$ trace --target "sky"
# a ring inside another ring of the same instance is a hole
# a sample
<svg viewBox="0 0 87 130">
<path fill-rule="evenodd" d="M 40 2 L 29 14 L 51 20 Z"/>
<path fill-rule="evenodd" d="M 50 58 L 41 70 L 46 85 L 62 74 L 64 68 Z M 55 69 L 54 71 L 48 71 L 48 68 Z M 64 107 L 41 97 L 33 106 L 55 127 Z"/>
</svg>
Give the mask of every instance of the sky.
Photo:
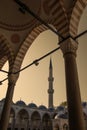
<svg viewBox="0 0 87 130">
<path fill-rule="evenodd" d="M 42 104 L 42 105 L 46 105 L 48 108 L 48 95 L 47 90 L 49 86 L 48 78 L 49 76 L 49 68 L 50 56 L 52 60 L 53 70 L 53 74 L 54 80 L 53 84 L 54 92 L 54 106 L 58 106 L 61 102 L 66 101 L 66 89 L 65 76 L 64 59 L 61 50 L 58 50 L 49 56 L 40 61 L 38 66 L 33 65 L 27 69 L 21 72 L 18 80 L 16 84 L 14 93 L 13 100 L 14 103 L 19 100 L 23 100 L 27 105 L 32 102 L 36 104 L 38 106 Z M 58 47 L 58 38 L 54 33 L 49 30 L 40 34 L 35 40 L 28 51 L 24 59 L 22 66 L 23 67 L 29 64 L 34 61 L 34 60 L 39 58 L 52 50 Z M 76 57 L 77 62 L 79 79 L 80 88 L 81 96 L 82 101 L 87 101 L 87 68 L 86 70 L 87 64 L 87 34 L 78 39 L 79 43 L 78 49 L 77 52 L 77 59 Z M 85 30 L 87 30 L 87 8 L 86 8 L 81 18 L 79 25 L 78 33 L 80 33 Z M 5 97 L 7 89 L 7 81 L 5 81 L 0 87 L 0 100 Z M 6 76 L 6 74 L 3 74 L 1 71 L 0 79 L 4 79 Z M 3 68 L 3 69 L 8 70 L 8 64 L 7 62 Z"/>
</svg>

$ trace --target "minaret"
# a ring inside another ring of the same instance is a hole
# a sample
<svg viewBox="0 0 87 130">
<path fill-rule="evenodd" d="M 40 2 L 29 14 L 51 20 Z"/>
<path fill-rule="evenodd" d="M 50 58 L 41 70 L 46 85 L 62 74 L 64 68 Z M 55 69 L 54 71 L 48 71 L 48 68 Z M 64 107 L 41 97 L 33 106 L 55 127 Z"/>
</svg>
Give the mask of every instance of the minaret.
<svg viewBox="0 0 87 130">
<path fill-rule="evenodd" d="M 49 83 L 48 94 L 48 107 L 51 108 L 49 107 L 53 108 L 53 92 L 54 94 L 53 83 L 54 80 L 53 75 L 53 70 L 51 58 L 50 58 L 49 71 L 49 75 L 48 79 Z"/>
</svg>

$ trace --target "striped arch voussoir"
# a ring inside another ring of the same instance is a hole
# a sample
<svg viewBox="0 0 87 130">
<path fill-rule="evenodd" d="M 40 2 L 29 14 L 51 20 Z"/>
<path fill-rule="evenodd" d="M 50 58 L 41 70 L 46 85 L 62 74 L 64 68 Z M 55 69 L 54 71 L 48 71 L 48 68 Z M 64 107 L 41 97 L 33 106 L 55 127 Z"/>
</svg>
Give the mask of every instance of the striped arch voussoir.
<svg viewBox="0 0 87 130">
<path fill-rule="evenodd" d="M 70 27 L 69 25 L 70 33 L 73 37 L 77 35 L 78 27 L 80 19 L 87 4 L 87 0 L 77 0 L 77 1 L 73 9 L 70 21 Z"/>
<path fill-rule="evenodd" d="M 0 70 L 1 70 L 3 66 L 6 62 L 7 61 L 7 57 L 5 56 L 1 58 L 0 61 Z"/>
<path fill-rule="evenodd" d="M 9 62 L 9 72 L 11 70 L 14 60 L 14 54 L 9 44 L 9 43 L 5 37 L 1 34 L 0 37 L 0 49 L 2 53 L 1 55 L 0 53 L 0 60 L 1 58 L 0 63 L 0 70 L 8 59 Z"/>
<path fill-rule="evenodd" d="M 68 29 L 68 22 L 66 12 L 64 8 L 64 5 L 62 0 L 51 0 L 49 3 L 50 13 L 51 11 L 51 17 L 49 21 L 49 23 L 53 25 L 57 30 L 60 34 L 61 35 L 64 37 L 67 37 L 68 35 L 69 30 Z"/>
<path fill-rule="evenodd" d="M 21 65 L 25 56 L 26 53 L 33 42 L 37 37 L 40 33 L 48 29 L 46 28 L 48 27 L 43 26 L 45 25 L 41 25 L 39 26 L 34 29 L 33 30 L 27 37 L 24 42 L 20 48 L 20 49 L 17 55 L 14 63 L 13 72 L 15 72 L 19 71 L 19 70 L 21 67 Z"/>
</svg>

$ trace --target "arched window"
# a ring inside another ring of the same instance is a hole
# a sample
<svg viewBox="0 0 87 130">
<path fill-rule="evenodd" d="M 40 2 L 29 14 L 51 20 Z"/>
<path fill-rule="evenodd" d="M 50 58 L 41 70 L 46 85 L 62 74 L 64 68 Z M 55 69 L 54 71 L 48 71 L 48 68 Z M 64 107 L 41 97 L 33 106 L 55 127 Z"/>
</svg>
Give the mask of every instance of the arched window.
<svg viewBox="0 0 87 130">
<path fill-rule="evenodd" d="M 52 122 L 50 117 L 49 114 L 45 113 L 47 114 L 44 114 L 42 121 L 43 127 L 43 129 L 48 130 L 52 130 Z"/>
<path fill-rule="evenodd" d="M 29 117 L 28 112 L 24 109 L 23 109 L 19 111 L 17 118 L 17 123 L 21 128 L 20 129 L 22 130 L 27 129 L 29 121 Z"/>
<path fill-rule="evenodd" d="M 31 117 L 32 125 L 33 130 L 39 129 L 40 127 L 41 118 L 39 113 L 36 111 L 34 112 L 33 113 Z"/>
</svg>

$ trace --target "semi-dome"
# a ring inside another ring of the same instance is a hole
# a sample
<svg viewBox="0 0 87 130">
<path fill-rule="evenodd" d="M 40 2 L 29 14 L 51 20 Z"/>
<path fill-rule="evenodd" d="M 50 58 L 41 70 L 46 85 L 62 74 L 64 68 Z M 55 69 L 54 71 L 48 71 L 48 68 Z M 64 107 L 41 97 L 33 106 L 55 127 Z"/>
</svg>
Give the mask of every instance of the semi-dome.
<svg viewBox="0 0 87 130">
<path fill-rule="evenodd" d="M 66 111 L 65 113 L 57 114 L 55 117 L 55 119 L 61 118 L 66 119 L 68 119 L 68 113 Z"/>
<path fill-rule="evenodd" d="M 41 104 L 38 108 L 38 109 L 43 110 L 47 110 L 46 106 L 42 105 Z"/>
<path fill-rule="evenodd" d="M 53 112 L 56 110 L 52 107 L 51 107 L 47 109 L 49 110 L 47 111 Z"/>
<path fill-rule="evenodd" d="M 85 107 L 86 107 L 87 103 L 86 102 L 82 102 L 82 106 Z"/>
<path fill-rule="evenodd" d="M 5 98 L 3 98 L 0 102 L 4 103 L 5 102 Z M 13 100 L 12 103 L 13 104 L 14 104 Z"/>
<path fill-rule="evenodd" d="M 22 106 L 26 106 L 25 102 L 21 100 L 19 101 L 18 102 L 17 100 L 16 105 Z"/>
<path fill-rule="evenodd" d="M 4 102 L 5 100 L 5 98 L 3 98 L 0 102 Z"/>
<path fill-rule="evenodd" d="M 31 103 L 27 106 L 30 108 L 37 108 L 37 105 L 35 103 Z"/>
<path fill-rule="evenodd" d="M 65 110 L 64 106 L 59 106 L 55 109 L 59 112 L 60 111 L 64 111 Z"/>
<path fill-rule="evenodd" d="M 59 118 L 68 119 L 68 113 L 64 113 L 64 114 L 59 115 Z"/>
</svg>

